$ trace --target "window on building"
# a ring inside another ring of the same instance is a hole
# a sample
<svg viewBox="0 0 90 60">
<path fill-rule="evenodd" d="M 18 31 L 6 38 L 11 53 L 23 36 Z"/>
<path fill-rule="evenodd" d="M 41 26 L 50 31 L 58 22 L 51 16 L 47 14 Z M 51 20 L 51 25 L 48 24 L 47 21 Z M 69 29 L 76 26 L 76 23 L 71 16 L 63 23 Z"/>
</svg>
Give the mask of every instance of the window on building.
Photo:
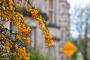
<svg viewBox="0 0 90 60">
<path fill-rule="evenodd" d="M 52 24 L 56 24 L 56 1 L 54 0 L 50 0 L 50 9 L 49 14 L 51 21 Z"/>
<path fill-rule="evenodd" d="M 60 36 L 61 40 L 64 40 L 64 31 L 62 29 Z"/>
<path fill-rule="evenodd" d="M 49 17 L 51 21 L 52 19 L 52 13 L 53 13 L 50 9 L 49 13 Z"/>
<path fill-rule="evenodd" d="M 54 60 L 56 55 L 56 50 L 55 46 L 54 46 L 50 47 L 49 51 L 50 49 L 50 54 L 51 60 Z"/>
<path fill-rule="evenodd" d="M 65 6 L 66 8 L 65 3 L 61 3 L 60 8 L 61 8 L 60 13 L 65 13 L 66 11 L 66 10 Z"/>
<path fill-rule="evenodd" d="M 41 6 L 39 2 L 35 1 L 33 1 L 32 5 L 40 9 L 41 9 L 42 6 Z"/>
<path fill-rule="evenodd" d="M 60 14 L 65 13 L 65 9 L 63 8 L 60 9 Z"/>
<path fill-rule="evenodd" d="M 49 0 L 49 9 L 50 7 L 49 14 L 51 21 L 52 19 L 53 10 L 52 12 L 53 5 L 53 0 Z"/>
<path fill-rule="evenodd" d="M 60 14 L 61 18 L 61 21 L 65 20 L 65 14 L 63 13 Z"/>
<path fill-rule="evenodd" d="M 31 47 L 34 48 L 35 48 L 35 46 L 36 40 L 35 42 L 36 38 L 36 28 L 33 28 L 30 34 L 31 42 Z"/>
<path fill-rule="evenodd" d="M 62 8 L 65 8 L 66 7 L 64 3 L 62 3 Z"/>
<path fill-rule="evenodd" d="M 49 4 L 50 2 L 49 6 L 52 10 L 53 6 L 53 0 L 49 0 Z"/>
</svg>

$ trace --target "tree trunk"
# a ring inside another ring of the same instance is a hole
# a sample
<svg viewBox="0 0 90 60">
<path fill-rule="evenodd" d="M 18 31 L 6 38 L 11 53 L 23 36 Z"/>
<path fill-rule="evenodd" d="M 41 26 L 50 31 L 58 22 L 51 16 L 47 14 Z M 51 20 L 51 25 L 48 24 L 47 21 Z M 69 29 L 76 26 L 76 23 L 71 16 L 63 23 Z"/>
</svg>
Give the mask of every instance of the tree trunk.
<svg viewBox="0 0 90 60">
<path fill-rule="evenodd" d="M 88 40 L 87 36 L 88 32 L 88 21 L 89 19 L 87 17 L 86 22 L 85 33 L 85 39 L 83 40 L 85 40 L 84 44 L 85 42 L 84 49 L 84 60 L 88 60 L 87 55 L 88 55 L 87 52 L 87 44 Z"/>
</svg>

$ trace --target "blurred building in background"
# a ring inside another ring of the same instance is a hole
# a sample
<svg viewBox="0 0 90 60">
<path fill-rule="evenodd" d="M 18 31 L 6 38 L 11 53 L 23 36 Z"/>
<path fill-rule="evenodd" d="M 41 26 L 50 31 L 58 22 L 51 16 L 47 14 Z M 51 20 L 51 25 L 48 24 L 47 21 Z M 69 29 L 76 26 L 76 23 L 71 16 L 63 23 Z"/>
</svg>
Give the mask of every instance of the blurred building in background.
<svg viewBox="0 0 90 60">
<path fill-rule="evenodd" d="M 32 42 L 32 47 L 36 47 L 35 48 L 40 50 L 46 54 L 50 55 L 51 59 L 52 60 L 56 60 L 54 59 L 61 60 L 68 60 L 66 56 L 60 51 L 60 49 L 63 45 L 65 41 L 69 40 L 70 28 L 70 19 L 69 10 L 70 6 L 68 2 L 66 1 L 68 0 L 33 0 L 32 5 L 36 7 L 41 9 L 43 12 L 47 13 L 50 19 L 48 20 L 46 24 L 49 31 L 53 37 L 55 43 L 54 44 L 51 48 L 47 49 L 49 48 L 45 48 L 45 43 L 44 45 L 45 40 L 44 42 L 44 36 L 42 32 L 38 27 L 38 26 L 37 22 L 32 20 L 34 22 L 30 24 L 34 27 L 32 31 L 32 35 L 31 36 L 32 40 L 33 44 Z"/>
<path fill-rule="evenodd" d="M 38 49 L 39 50 L 45 54 L 50 56 L 51 60 L 56 60 L 54 59 L 61 60 L 68 60 L 66 56 L 61 52 L 60 48 L 62 48 L 62 47 L 65 42 L 65 41 L 69 40 L 70 28 L 70 19 L 69 10 L 70 6 L 68 2 L 66 1 L 68 0 L 32 0 L 32 5 L 36 7 L 37 8 L 42 9 L 40 10 L 48 14 L 49 17 L 49 21 L 47 21 L 46 25 L 50 33 L 53 37 L 54 41 L 54 45 L 50 48 L 45 48 L 45 43 L 44 36 L 42 32 L 38 26 L 39 26 L 37 21 L 33 20 L 35 19 L 30 18 L 27 16 L 25 16 L 25 18 L 27 25 L 31 26 L 32 28 L 31 35 L 30 35 L 32 42 L 31 40 L 31 44 L 32 48 Z M 21 2 L 19 2 L 25 5 L 27 4 L 26 0 L 20 0 Z M 19 1 L 19 0 L 15 0 L 15 1 Z"/>
</svg>

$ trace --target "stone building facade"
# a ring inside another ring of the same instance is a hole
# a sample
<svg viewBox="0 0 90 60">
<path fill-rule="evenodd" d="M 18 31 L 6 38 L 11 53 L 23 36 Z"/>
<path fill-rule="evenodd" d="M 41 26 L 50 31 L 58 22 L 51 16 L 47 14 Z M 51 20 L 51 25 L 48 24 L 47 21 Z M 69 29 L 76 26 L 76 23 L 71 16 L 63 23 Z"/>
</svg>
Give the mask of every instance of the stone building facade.
<svg viewBox="0 0 90 60">
<path fill-rule="evenodd" d="M 44 53 L 44 54 L 49 55 L 51 60 L 70 60 L 60 51 L 62 50 L 60 50 L 65 42 L 65 41 L 69 40 L 70 28 L 70 19 L 69 10 L 70 6 L 68 2 L 66 1 L 68 0 L 32 0 L 32 5 L 36 7 L 37 8 L 42 9 L 40 10 L 48 14 L 49 18 L 49 19 L 46 24 L 47 27 L 50 33 L 53 37 L 54 41 L 54 45 L 50 48 L 45 48 L 45 45 L 44 36 L 42 32 L 38 26 L 38 22 L 33 19 L 26 16 L 25 15 L 25 19 L 27 24 L 28 25 L 32 27 L 31 36 L 30 34 L 31 40 L 32 40 L 30 46 L 31 44 L 31 47 L 39 50 Z M 21 1 L 20 3 L 27 5 L 26 0 L 20 0 Z M 15 2 L 18 1 L 19 1 L 19 0 L 15 0 Z M 15 27 L 14 28 L 15 30 Z"/>
<path fill-rule="evenodd" d="M 44 45 L 45 40 L 44 42 L 44 36 L 42 32 L 38 27 L 37 21 L 35 25 L 32 23 L 30 24 L 34 25 L 34 29 L 33 29 L 32 33 L 31 37 L 32 35 L 32 41 L 33 39 L 32 43 L 33 41 L 32 46 L 35 47 L 37 49 L 41 49 L 39 50 L 45 53 L 43 54 L 48 54 L 51 58 L 51 60 L 56 60 L 54 59 L 61 60 L 70 60 L 60 51 L 60 47 L 61 49 L 62 47 L 65 42 L 65 41 L 69 40 L 70 28 L 70 17 L 69 10 L 70 6 L 68 2 L 66 1 L 68 0 L 33 0 L 32 5 L 38 8 L 39 8 L 44 12 L 48 14 L 49 18 L 49 20 L 46 24 L 49 31 L 53 37 L 54 41 L 54 45 L 50 48 L 45 48 L 45 43 Z"/>
</svg>

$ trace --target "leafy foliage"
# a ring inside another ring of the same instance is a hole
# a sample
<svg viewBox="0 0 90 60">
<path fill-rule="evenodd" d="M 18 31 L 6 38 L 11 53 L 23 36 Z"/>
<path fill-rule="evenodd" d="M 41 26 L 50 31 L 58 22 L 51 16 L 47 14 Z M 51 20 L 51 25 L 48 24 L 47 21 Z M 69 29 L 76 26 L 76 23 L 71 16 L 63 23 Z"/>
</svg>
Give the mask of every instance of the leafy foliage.
<svg viewBox="0 0 90 60">
<path fill-rule="evenodd" d="M 31 52 L 30 59 L 31 60 L 50 60 L 48 56 L 46 56 L 39 52 L 39 51 L 34 50 Z"/>
</svg>

